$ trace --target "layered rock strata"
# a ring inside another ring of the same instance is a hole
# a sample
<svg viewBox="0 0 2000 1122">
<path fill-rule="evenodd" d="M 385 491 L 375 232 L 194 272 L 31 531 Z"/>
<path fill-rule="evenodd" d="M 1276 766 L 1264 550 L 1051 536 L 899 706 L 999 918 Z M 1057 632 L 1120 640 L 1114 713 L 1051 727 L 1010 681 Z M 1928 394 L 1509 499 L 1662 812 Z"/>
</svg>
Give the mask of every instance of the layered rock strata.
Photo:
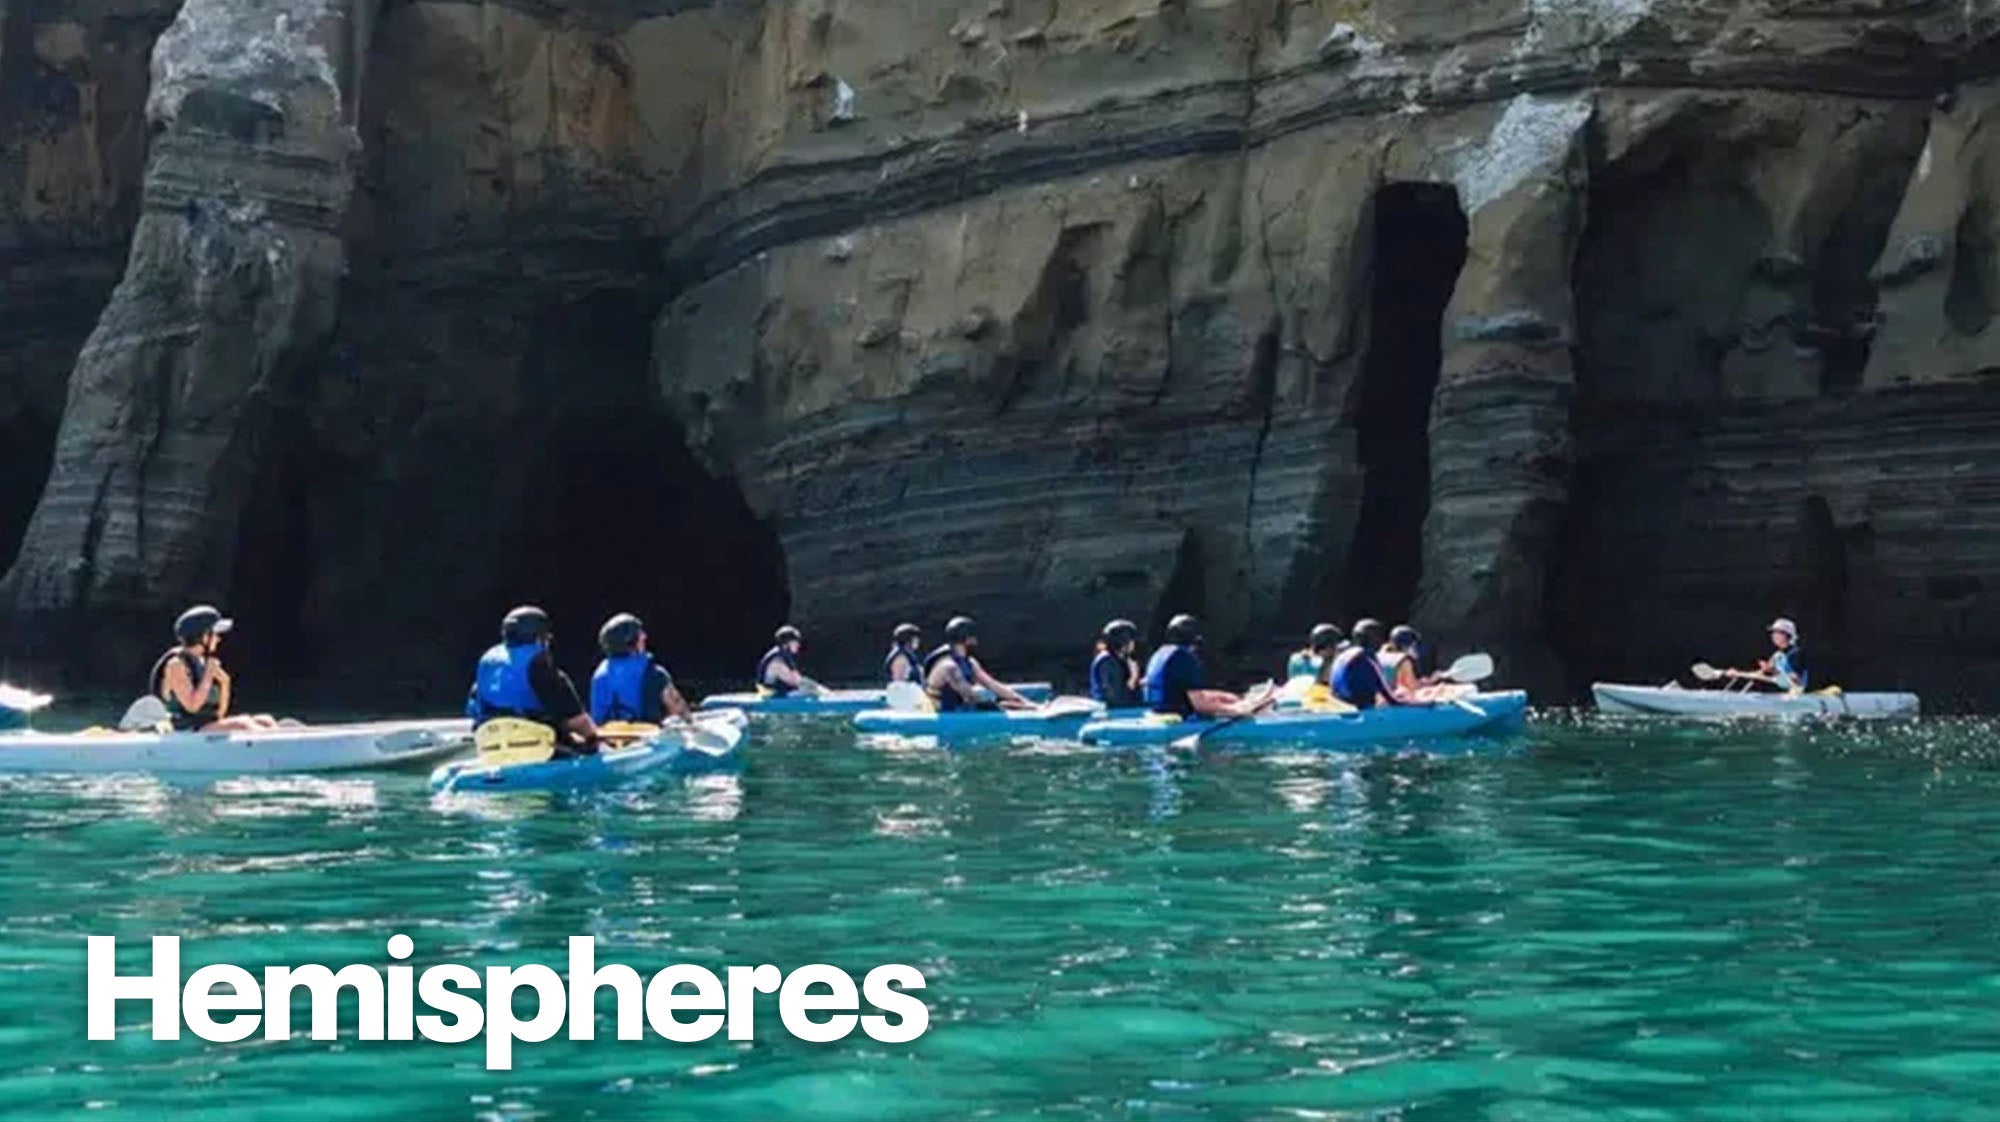
<svg viewBox="0 0 2000 1122">
<path fill-rule="evenodd" d="M 553 597 L 567 618 L 632 607 L 683 623 L 679 656 L 731 669 L 787 609 L 816 635 L 821 659 L 860 671 L 895 618 L 975 611 L 1010 662 L 1075 658 L 1103 617 L 1203 610 L 1218 649 L 1248 663 L 1320 618 L 1410 614 L 1452 647 L 1491 646 L 1513 679 L 1555 687 L 1597 671 L 1657 675 L 1781 610 L 1808 617 L 1831 656 L 1874 678 L 1986 697 L 1987 654 L 1944 629 L 1894 668 L 1867 658 L 1900 605 L 1913 627 L 1967 627 L 1989 556 L 1977 531 L 1924 537 L 1919 525 L 1983 518 L 1986 329 L 1996 288 L 1988 158 L 1997 19 L 1989 4 L 1716 0 L 1093 0 L 802 0 L 759 4 L 409 4 L 332 11 L 246 63 L 279 74 L 281 135 L 231 133 L 232 113 L 162 115 L 130 269 L 75 370 L 53 476 L 4 593 L 12 621 L 159 613 L 213 588 L 259 605 L 306 651 L 353 627 L 427 636 L 384 654 L 389 676 L 439 692 L 509 599 Z M 195 299 L 206 237 L 243 264 L 272 236 L 315 265 L 281 277 L 231 265 L 233 319 Z M 1928 426 L 1953 465 L 1918 455 L 1933 486 L 1883 489 L 1894 451 L 1864 451 L 1859 433 L 1914 434 Z M 359 122 L 360 164 L 344 165 L 312 122 L 325 87 L 332 116 Z M 171 33 L 156 55 L 155 105 L 179 80 Z M 269 207 L 281 195 L 322 201 L 325 225 Z M 253 184 L 189 210 L 194 180 Z M 607 524 L 639 559 L 599 560 Z M 345 166 L 360 167 L 355 206 L 340 220 Z M 276 9 L 228 0 L 230 18 L 275 19 Z M 286 557 L 279 574 L 231 564 L 238 556 Z M 1911 566 L 1877 583 L 1870 555 Z"/>
</svg>

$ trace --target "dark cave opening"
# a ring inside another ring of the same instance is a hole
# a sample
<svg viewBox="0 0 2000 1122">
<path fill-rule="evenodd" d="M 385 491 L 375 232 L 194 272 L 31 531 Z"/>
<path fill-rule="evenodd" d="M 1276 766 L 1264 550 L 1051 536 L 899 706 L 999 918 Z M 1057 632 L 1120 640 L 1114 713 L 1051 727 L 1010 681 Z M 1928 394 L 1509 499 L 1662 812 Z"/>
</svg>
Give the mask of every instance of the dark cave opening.
<svg viewBox="0 0 2000 1122">
<path fill-rule="evenodd" d="M 1168 623 L 1174 616 L 1185 613 L 1202 617 L 1206 611 L 1207 567 L 1201 540 L 1197 532 L 1191 529 L 1185 532 L 1177 549 L 1173 567 L 1163 585 L 1148 627 L 1149 645 L 1162 644 Z"/>
<path fill-rule="evenodd" d="M 501 583 L 546 607 L 558 625 L 562 661 L 574 673 L 584 673 L 596 660 L 595 630 L 610 614 L 631 610 L 647 622 L 652 649 L 680 676 L 732 680 L 743 679 L 790 609 L 786 564 L 777 535 L 750 510 L 736 484 L 709 474 L 689 449 L 681 430 L 662 403 L 652 380 L 650 308 L 636 291 L 608 289 L 548 310 L 524 362 L 529 400 L 547 412 L 531 420 L 542 432 L 524 524 L 528 531 Z"/>
<path fill-rule="evenodd" d="M 9 418 L 0 418 L 0 576 L 10 569 L 21 545 L 29 522 L 45 487 L 52 464 L 56 426 L 25 414 Z"/>
<path fill-rule="evenodd" d="M 289 683 L 283 695 L 313 702 L 329 696 L 439 700 L 424 684 L 443 680 L 455 695 L 464 667 L 507 607 L 525 602 L 543 606 L 556 622 L 558 661 L 582 684 L 597 660 L 596 631 L 609 615 L 631 610 L 647 622 L 652 649 L 683 679 L 742 681 L 789 609 L 786 563 L 777 535 L 750 510 L 737 486 L 704 470 L 654 386 L 651 358 L 652 315 L 643 294 L 620 288 L 542 306 L 491 377 L 520 380 L 495 394 L 507 407 L 477 416 L 479 448 L 418 455 L 383 478 L 450 491 L 398 506 L 372 478 L 355 487 L 338 476 L 340 457 L 318 450 L 306 409 L 284 409 L 275 430 L 286 434 L 260 456 L 261 471 L 239 525 L 232 582 L 222 602 L 244 624 L 231 639 L 233 657 L 265 680 Z M 359 508 L 369 518 L 396 518 L 441 502 L 469 505 L 488 530 L 470 542 L 457 522 L 426 544 L 417 525 L 412 548 L 444 551 L 420 564 L 409 586 L 398 586 L 405 558 L 317 557 Z M 392 657 L 389 679 L 342 670 L 356 642 L 425 646 L 423 654 Z M 411 405 L 384 397 L 372 407 L 386 418 Z"/>
<path fill-rule="evenodd" d="M 1848 623 L 1846 605 L 1850 581 L 1846 541 L 1834 518 L 1830 504 L 1821 495 L 1808 496 L 1801 510 L 1789 567 L 1795 576 L 1791 589 L 1779 589 L 1772 599 L 1791 613 L 1812 642 L 1815 668 L 1828 681 L 1835 677 L 1835 664 L 1845 656 Z"/>
<path fill-rule="evenodd" d="M 1429 422 L 1441 367 L 1443 317 L 1467 255 L 1468 223 L 1452 186 L 1426 183 L 1392 183 L 1375 194 L 1368 344 L 1352 408 L 1362 475 L 1362 497 L 1347 568 L 1346 606 L 1349 614 L 1399 621 L 1409 616 L 1421 576 L 1423 524 L 1428 511 L 1430 485 Z"/>
<path fill-rule="evenodd" d="M 310 427 L 300 409 L 282 409 L 274 424 L 285 437 L 271 442 L 239 521 L 229 590 L 219 604 L 241 624 L 228 641 L 227 660 L 238 665 L 258 667 L 258 676 L 297 682 L 319 670 L 314 655 L 320 647 L 309 640 L 304 612 L 314 573 L 315 548 L 310 515 L 316 458 Z M 209 590 L 194 589 L 190 599 L 211 599 Z"/>
</svg>

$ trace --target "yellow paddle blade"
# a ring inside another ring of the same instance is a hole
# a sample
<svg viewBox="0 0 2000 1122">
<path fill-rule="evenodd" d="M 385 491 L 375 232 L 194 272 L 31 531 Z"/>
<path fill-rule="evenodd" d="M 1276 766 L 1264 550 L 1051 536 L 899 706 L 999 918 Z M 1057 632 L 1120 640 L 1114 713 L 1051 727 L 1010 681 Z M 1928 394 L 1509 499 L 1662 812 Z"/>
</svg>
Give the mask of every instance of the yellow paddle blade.
<svg viewBox="0 0 2000 1122">
<path fill-rule="evenodd" d="M 476 730 L 474 740 L 481 762 L 494 765 L 546 761 L 555 754 L 555 732 L 546 725 L 519 718 L 504 717 L 487 721 Z"/>
<path fill-rule="evenodd" d="M 478 759 L 479 765 L 498 767 L 518 764 L 546 762 L 554 757 L 554 750 L 552 746 L 503 748 L 496 750 L 479 752 Z"/>
<path fill-rule="evenodd" d="M 614 721 L 599 726 L 599 735 L 607 741 L 626 742 L 652 739 L 660 733 L 661 726 L 644 722 L 624 721 Z"/>
</svg>

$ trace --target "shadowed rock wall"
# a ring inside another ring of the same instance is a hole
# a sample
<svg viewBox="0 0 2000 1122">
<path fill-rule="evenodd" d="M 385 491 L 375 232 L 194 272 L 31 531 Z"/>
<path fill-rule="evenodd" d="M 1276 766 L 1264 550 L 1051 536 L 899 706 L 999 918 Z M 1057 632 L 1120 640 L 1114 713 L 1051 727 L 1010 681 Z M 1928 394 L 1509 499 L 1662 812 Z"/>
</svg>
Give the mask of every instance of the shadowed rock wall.
<svg viewBox="0 0 2000 1122">
<path fill-rule="evenodd" d="M 1226 654 L 1261 661 L 1317 620 L 1410 609 L 1449 648 L 1492 647 L 1513 679 L 1556 689 L 1600 671 L 1649 676 L 1749 652 L 1767 615 L 1791 611 L 1855 674 L 1982 698 L 1997 667 L 1977 638 L 1984 562 L 1983 519 L 1988 322 L 2000 302 L 1989 158 L 1997 18 L 1986 4 L 1732 0 L 977 0 L 771 0 L 765 3 L 390 4 L 383 12 L 317 7 L 244 63 L 274 90 L 279 125 L 232 109 L 230 82 L 213 113 L 159 115 L 160 85 L 202 91 L 158 51 L 148 202 L 124 281 L 76 366 L 53 474 L 5 586 L 10 651 L 34 646 L 46 620 L 160 620 L 190 594 L 236 595 L 268 619 L 274 660 L 356 630 L 409 636 L 364 672 L 293 654 L 291 671 L 442 695 L 509 601 L 549 598 L 567 636 L 629 606 L 678 639 L 678 660 L 733 670 L 789 612 L 833 667 L 871 669 L 888 624 L 973 610 L 1006 664 L 1074 658 L 1103 618 L 1201 610 Z M 1465 256 L 1443 304 L 1385 313 L 1427 274 L 1385 265 L 1377 200 L 1427 184 Z M 1437 357 L 1378 336 L 1406 315 L 1438 322 Z M 317 199 L 318 219 L 230 209 L 282 195 Z M 247 251 L 275 237 L 309 265 L 278 276 Z M 1890 639 L 1922 652 L 1890 667 L 1867 653 Z M 1361 446 L 1381 431 L 1403 434 L 1389 460 Z M 226 19 L 250 18 L 242 0 L 209 0 Z"/>
</svg>

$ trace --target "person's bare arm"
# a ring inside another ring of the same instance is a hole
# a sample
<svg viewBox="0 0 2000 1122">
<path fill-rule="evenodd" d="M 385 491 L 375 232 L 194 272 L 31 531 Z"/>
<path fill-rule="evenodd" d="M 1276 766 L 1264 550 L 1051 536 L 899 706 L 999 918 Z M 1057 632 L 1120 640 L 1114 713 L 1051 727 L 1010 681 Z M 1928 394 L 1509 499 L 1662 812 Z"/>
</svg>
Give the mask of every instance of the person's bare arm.
<svg viewBox="0 0 2000 1122">
<path fill-rule="evenodd" d="M 174 702 L 183 710 L 190 713 L 199 711 L 202 706 L 202 701 L 216 684 L 215 677 L 220 668 L 215 661 L 208 661 L 203 676 L 198 683 L 192 680 L 185 665 L 178 657 L 167 663 L 162 676 L 162 687 L 167 699 Z"/>
<path fill-rule="evenodd" d="M 688 720 L 692 718 L 692 710 L 676 686 L 668 685 L 663 692 L 662 697 L 663 704 L 667 713 L 677 718 Z"/>
<path fill-rule="evenodd" d="M 1010 687 L 994 678 L 981 664 L 974 664 L 977 683 L 985 688 L 1004 703 L 1011 703 L 1014 707 L 1023 708 L 1033 707 L 1031 703 Z"/>
</svg>

